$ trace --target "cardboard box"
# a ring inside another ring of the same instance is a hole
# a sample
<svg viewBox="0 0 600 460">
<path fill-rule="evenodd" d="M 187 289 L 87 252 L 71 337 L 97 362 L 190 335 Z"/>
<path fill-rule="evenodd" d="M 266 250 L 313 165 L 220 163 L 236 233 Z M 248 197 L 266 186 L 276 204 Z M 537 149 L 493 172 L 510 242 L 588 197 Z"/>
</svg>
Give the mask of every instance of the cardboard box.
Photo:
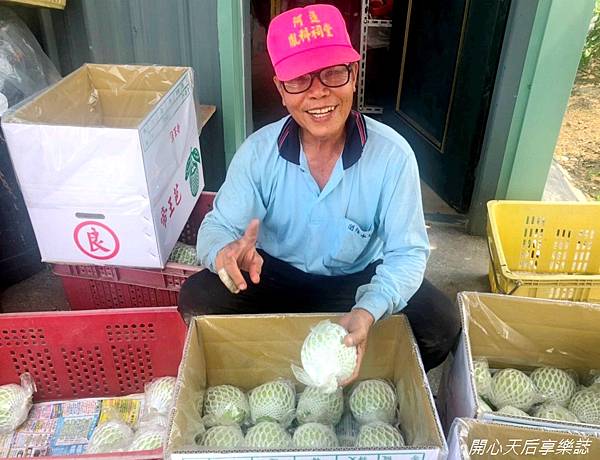
<svg viewBox="0 0 600 460">
<path fill-rule="evenodd" d="M 46 90 L 10 110 L 1 120 L 12 160 L 30 216 L 43 261 L 62 263 L 86 263 L 155 268 L 163 267 L 204 186 L 193 94 L 193 74 L 190 68 L 180 67 L 108 65 L 86 64 Z"/>
<path fill-rule="evenodd" d="M 491 369 L 512 368 L 528 371 L 544 366 L 576 370 L 581 377 L 590 370 L 600 368 L 600 305 L 582 303 L 469 292 L 460 292 L 458 298 L 463 326 L 463 330 L 455 356 L 442 377 L 438 399 L 441 419 L 447 433 L 455 418 L 464 417 L 582 432 L 600 432 L 600 426 L 581 423 L 560 422 L 530 417 L 510 417 L 482 411 L 477 402 L 473 369 L 473 357 L 487 357 Z"/>
<path fill-rule="evenodd" d="M 553 430 L 536 427 L 517 426 L 488 421 L 465 418 L 458 418 L 452 425 L 448 439 L 449 451 L 448 460 L 469 460 L 499 458 L 510 460 L 521 460 L 525 458 L 561 459 L 569 458 L 596 459 L 600 458 L 600 438 L 596 435 L 585 434 L 574 431 Z"/>
<path fill-rule="evenodd" d="M 294 379 L 290 366 L 292 362 L 299 363 L 301 346 L 311 327 L 322 320 L 335 318 L 331 316 L 307 314 L 303 315 L 219 316 L 196 317 L 191 320 L 176 388 L 175 403 L 171 418 L 165 458 L 184 460 L 225 458 L 230 459 L 332 459 L 347 460 L 359 457 L 364 460 L 381 459 L 445 459 L 447 449 L 426 377 L 412 332 L 404 316 L 394 316 L 375 324 L 370 337 L 367 352 L 362 365 L 360 379 L 375 378 L 386 378 L 395 383 L 399 400 L 399 419 L 408 447 L 365 451 L 355 450 L 325 450 L 317 452 L 297 451 L 242 451 L 212 452 L 193 444 L 196 426 L 194 421 L 199 419 L 198 400 L 207 387 L 222 384 L 236 385 L 247 391 L 263 383 L 278 378 Z"/>
<path fill-rule="evenodd" d="M 44 7 L 56 9 L 64 9 L 66 5 L 66 0 L 4 0 L 4 1 L 16 4 L 39 7 Z"/>
</svg>

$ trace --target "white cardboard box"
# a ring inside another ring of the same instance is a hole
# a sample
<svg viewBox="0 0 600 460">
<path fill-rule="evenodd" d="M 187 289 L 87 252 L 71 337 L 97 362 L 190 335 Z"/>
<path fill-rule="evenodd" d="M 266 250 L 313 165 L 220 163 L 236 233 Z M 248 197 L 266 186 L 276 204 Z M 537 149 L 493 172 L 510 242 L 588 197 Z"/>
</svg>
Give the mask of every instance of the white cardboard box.
<svg viewBox="0 0 600 460">
<path fill-rule="evenodd" d="M 583 303 L 470 292 L 462 292 L 457 295 L 461 314 L 463 329 L 454 358 L 443 374 L 438 395 L 438 407 L 446 434 L 456 418 L 474 418 L 510 424 L 589 433 L 600 433 L 600 426 L 582 423 L 561 422 L 531 417 L 506 416 L 482 410 L 477 401 L 472 357 L 486 357 L 492 368 L 498 369 L 508 367 L 529 371 L 537 367 L 548 366 L 575 370 L 581 376 L 592 369 L 597 369 L 600 365 L 600 305 Z"/>
<path fill-rule="evenodd" d="M 43 261 L 62 263 L 85 263 L 156 268 L 164 266 L 204 185 L 194 102 L 192 68 L 182 67 L 111 65 L 86 64 L 59 82 L 10 110 L 1 121 L 11 157 L 29 213 Z"/>
<path fill-rule="evenodd" d="M 175 391 L 175 403 L 171 416 L 165 457 L 174 460 L 240 459 L 333 460 L 438 460 L 446 458 L 447 448 L 415 340 L 405 316 L 393 316 L 377 323 L 372 328 L 359 379 L 384 378 L 394 382 L 399 400 L 399 422 L 408 446 L 391 449 L 344 449 L 312 451 L 211 451 L 195 445 L 193 441 L 200 415 L 197 408 L 205 389 L 213 385 L 230 384 L 248 390 L 268 381 L 278 378 L 294 379 L 290 366 L 292 362 L 299 364 L 302 344 L 311 327 L 323 320 L 335 317 L 315 314 L 289 315 L 202 316 L 191 319 Z"/>
</svg>

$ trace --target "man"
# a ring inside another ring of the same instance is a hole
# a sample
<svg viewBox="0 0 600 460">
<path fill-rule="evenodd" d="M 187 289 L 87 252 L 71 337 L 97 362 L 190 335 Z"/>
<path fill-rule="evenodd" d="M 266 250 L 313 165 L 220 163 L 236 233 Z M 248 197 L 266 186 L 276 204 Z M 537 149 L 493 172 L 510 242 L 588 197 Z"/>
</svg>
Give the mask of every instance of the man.
<svg viewBox="0 0 600 460">
<path fill-rule="evenodd" d="M 199 261 L 209 268 L 189 278 L 180 292 L 180 309 L 184 315 L 214 314 L 321 312 L 346 312 L 338 321 L 350 332 L 344 342 L 357 346 L 360 365 L 371 325 L 384 316 L 405 312 L 415 333 L 426 369 L 437 366 L 444 360 L 458 336 L 460 325 L 457 311 L 451 302 L 423 278 L 429 249 L 423 214 L 417 165 L 411 147 L 391 128 L 351 110 L 356 87 L 359 55 L 351 46 L 342 16 L 334 6 L 314 5 L 288 11 L 272 19 L 267 36 L 268 51 L 275 70 L 274 83 L 290 116 L 263 128 L 250 136 L 239 149 L 230 165 L 225 182 L 216 197 L 213 211 L 206 216 L 199 231 L 197 248 Z"/>
</svg>

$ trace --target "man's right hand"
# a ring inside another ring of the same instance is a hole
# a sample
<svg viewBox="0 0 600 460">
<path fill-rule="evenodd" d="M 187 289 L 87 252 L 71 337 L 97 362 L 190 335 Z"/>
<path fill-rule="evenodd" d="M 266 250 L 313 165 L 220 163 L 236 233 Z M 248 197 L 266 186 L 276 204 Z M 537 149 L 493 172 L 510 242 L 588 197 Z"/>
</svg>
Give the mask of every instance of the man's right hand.
<svg viewBox="0 0 600 460">
<path fill-rule="evenodd" d="M 241 270 L 248 272 L 251 280 L 255 284 L 260 283 L 260 276 L 263 263 L 263 259 L 256 250 L 256 244 L 260 223 L 258 219 L 253 219 L 249 224 L 241 238 L 226 245 L 217 254 L 215 264 L 217 271 L 224 269 L 235 284 L 241 291 L 247 288 L 246 281 L 242 275 Z"/>
</svg>

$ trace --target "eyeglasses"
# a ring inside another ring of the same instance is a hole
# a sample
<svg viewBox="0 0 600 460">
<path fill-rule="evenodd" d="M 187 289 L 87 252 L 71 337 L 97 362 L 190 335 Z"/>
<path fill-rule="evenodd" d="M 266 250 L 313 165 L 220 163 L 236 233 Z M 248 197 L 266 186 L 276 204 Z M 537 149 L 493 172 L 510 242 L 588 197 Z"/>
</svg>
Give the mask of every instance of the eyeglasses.
<svg viewBox="0 0 600 460">
<path fill-rule="evenodd" d="M 325 68 L 314 72 L 308 73 L 294 79 L 281 82 L 285 91 L 291 94 L 298 94 L 307 91 L 312 85 L 315 75 L 324 86 L 332 88 L 340 87 L 346 85 L 349 81 L 352 67 L 351 64 L 342 64 Z"/>
</svg>

